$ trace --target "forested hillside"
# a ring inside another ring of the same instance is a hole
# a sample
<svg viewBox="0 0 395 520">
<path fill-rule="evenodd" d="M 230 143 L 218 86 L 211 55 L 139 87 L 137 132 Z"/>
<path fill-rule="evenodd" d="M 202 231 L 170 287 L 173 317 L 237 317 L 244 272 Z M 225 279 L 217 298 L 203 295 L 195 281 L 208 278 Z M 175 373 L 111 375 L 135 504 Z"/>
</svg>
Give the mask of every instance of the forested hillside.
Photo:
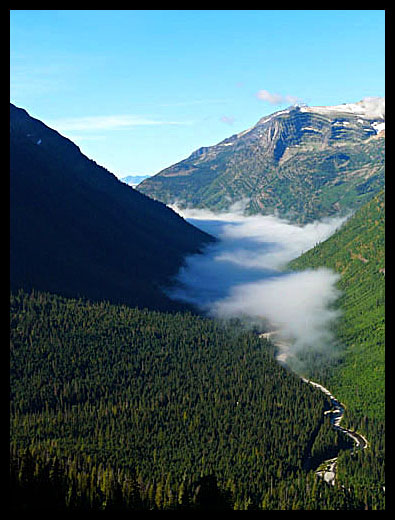
<svg viewBox="0 0 395 520">
<path fill-rule="evenodd" d="M 75 145 L 14 106 L 11 124 L 11 266 L 10 349 L 11 433 L 11 497 L 13 509 L 125 510 L 251 510 L 384 509 L 384 192 L 380 194 L 348 220 L 338 233 L 290 265 L 295 269 L 326 265 L 342 274 L 339 286 L 343 293 L 338 305 L 344 313 L 338 327 L 339 351 L 338 365 L 329 365 L 320 379 L 347 407 L 344 424 L 363 432 L 369 440 L 369 449 L 351 452 L 349 441 L 332 429 L 323 412 L 330 406 L 326 397 L 274 360 L 274 347 L 251 332 L 245 331 L 237 321 L 227 325 L 188 313 L 174 313 L 177 309 L 159 289 L 180 266 L 186 253 L 195 251 L 212 238 L 188 224 L 169 209 L 116 180 L 114 176 L 82 155 Z M 337 486 L 331 487 L 314 473 L 321 461 L 339 454 Z"/>
<path fill-rule="evenodd" d="M 384 418 L 384 373 L 385 277 L 385 231 L 384 227 L 385 209 L 385 192 L 383 190 L 344 224 L 341 229 L 327 240 L 304 254 L 288 265 L 294 269 L 325 266 L 333 269 L 342 274 L 338 285 L 343 293 L 338 303 L 343 313 L 338 329 L 340 347 L 343 353 L 341 366 L 336 367 L 336 378 L 331 380 L 335 382 L 337 390 L 356 412 L 365 414 L 372 417 Z"/>
<path fill-rule="evenodd" d="M 166 314 L 103 303 L 90 303 L 37 292 L 20 292 L 11 295 L 11 477 L 14 508 L 123 509 L 345 509 L 382 508 L 383 500 L 379 493 L 365 495 L 362 488 L 345 489 L 329 486 L 308 469 L 311 456 L 325 456 L 325 431 L 330 432 L 331 444 L 343 444 L 323 422 L 323 412 L 328 405 L 325 396 L 275 362 L 272 347 L 253 333 L 241 332 L 234 323 L 227 328 L 211 320 L 187 314 Z"/>
<path fill-rule="evenodd" d="M 344 224 L 340 230 L 328 239 L 292 262 L 289 266 L 295 269 L 326 266 L 335 270 L 341 274 L 338 285 L 342 292 L 338 305 L 342 313 L 337 329 L 339 359 L 335 365 L 330 365 L 318 375 L 321 379 L 346 406 L 344 424 L 363 432 L 370 440 L 370 448 L 353 459 L 348 453 L 340 458 L 339 475 L 345 482 L 350 481 L 354 482 L 359 479 L 371 487 L 378 475 L 371 467 L 381 461 L 384 468 L 385 418 L 385 194 L 384 189 L 359 210 Z M 342 466 L 341 461 L 346 459 L 346 463 Z"/>
</svg>

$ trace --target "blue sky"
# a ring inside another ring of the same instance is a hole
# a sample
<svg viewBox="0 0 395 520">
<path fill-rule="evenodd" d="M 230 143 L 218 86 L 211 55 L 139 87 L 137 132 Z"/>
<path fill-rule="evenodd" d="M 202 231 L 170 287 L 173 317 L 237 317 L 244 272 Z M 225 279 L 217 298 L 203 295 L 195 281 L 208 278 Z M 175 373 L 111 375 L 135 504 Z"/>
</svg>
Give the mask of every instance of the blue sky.
<svg viewBox="0 0 395 520">
<path fill-rule="evenodd" d="M 311 106 L 357 102 L 365 97 L 385 95 L 385 51 L 384 10 L 53 10 L 10 10 L 10 101 L 74 141 L 86 155 L 107 168 L 118 177 L 129 175 L 154 174 L 186 157 L 199 147 L 212 145 L 255 124 L 262 117 L 296 102 L 304 102 Z"/>
</svg>

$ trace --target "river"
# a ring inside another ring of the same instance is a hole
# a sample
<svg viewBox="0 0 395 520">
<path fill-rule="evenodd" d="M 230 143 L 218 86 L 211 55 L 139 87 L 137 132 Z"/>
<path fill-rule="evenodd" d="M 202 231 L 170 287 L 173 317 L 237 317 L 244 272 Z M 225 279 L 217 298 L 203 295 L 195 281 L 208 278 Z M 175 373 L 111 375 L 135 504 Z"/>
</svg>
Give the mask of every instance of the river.
<svg viewBox="0 0 395 520">
<path fill-rule="evenodd" d="M 332 235 L 344 220 L 335 218 L 302 226 L 298 226 L 274 216 L 262 215 L 245 216 L 241 205 L 223 213 L 216 213 L 202 209 L 181 210 L 173 206 L 174 210 L 190 223 L 216 237 L 218 241 L 205 249 L 204 254 L 198 254 L 187 257 L 185 264 L 178 274 L 176 286 L 168 293 L 171 298 L 191 303 L 212 317 L 224 319 L 242 317 L 253 324 L 265 317 L 268 323 L 279 323 L 283 331 L 303 344 L 307 341 L 309 345 L 319 344 L 324 346 L 331 342 L 329 330 L 339 314 L 331 308 L 339 296 L 336 284 L 340 275 L 324 268 L 297 272 L 283 271 L 288 262 Z M 366 448 L 367 442 L 363 437 L 340 426 L 340 422 L 344 414 L 344 407 L 328 390 L 318 383 L 304 379 L 306 383 L 313 385 L 328 396 L 332 404 L 330 414 L 332 427 L 343 432 L 354 440 L 356 447 Z M 277 360 L 285 366 L 291 345 L 281 339 L 277 330 L 260 335 L 271 340 L 278 349 Z M 327 461 L 327 470 L 322 473 L 325 480 L 334 483 L 337 459 Z"/>
<path fill-rule="evenodd" d="M 329 415 L 332 428 L 342 432 L 353 440 L 355 444 L 354 449 L 366 449 L 368 445 L 367 439 L 361 434 L 343 427 L 339 425 L 345 413 L 345 407 L 329 390 L 319 383 L 300 376 L 305 383 L 309 384 L 323 392 L 329 398 L 331 405 L 331 409 L 324 412 L 324 415 Z M 270 340 L 277 348 L 276 360 L 285 366 L 291 344 L 277 339 L 278 331 L 271 331 L 266 333 L 260 334 L 260 337 Z M 316 471 L 316 474 L 324 479 L 328 484 L 333 485 L 335 484 L 336 475 L 337 457 L 324 460 L 320 466 L 320 470 Z"/>
</svg>

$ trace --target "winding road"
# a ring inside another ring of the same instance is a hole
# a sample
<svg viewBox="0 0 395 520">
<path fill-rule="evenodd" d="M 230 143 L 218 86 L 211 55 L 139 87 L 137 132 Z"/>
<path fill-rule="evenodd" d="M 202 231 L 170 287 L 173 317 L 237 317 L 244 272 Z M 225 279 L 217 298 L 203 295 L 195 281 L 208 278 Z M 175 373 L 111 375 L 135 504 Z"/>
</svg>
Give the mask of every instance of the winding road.
<svg viewBox="0 0 395 520">
<path fill-rule="evenodd" d="M 368 442 L 364 436 L 354 431 L 341 427 L 340 423 L 344 415 L 345 407 L 340 401 L 333 396 L 329 390 L 322 385 L 318 383 L 302 377 L 301 378 L 304 382 L 313 386 L 326 394 L 330 401 L 332 408 L 324 412 L 325 415 L 330 415 L 330 422 L 333 428 L 342 432 L 353 440 L 355 444 L 355 449 L 364 449 L 368 447 Z M 286 361 L 291 347 L 291 344 L 277 338 L 279 331 L 271 331 L 258 335 L 262 338 L 270 340 L 276 346 L 278 350 L 275 358 L 282 364 L 286 365 Z M 320 464 L 321 469 L 315 473 L 323 478 L 328 484 L 335 485 L 337 457 L 325 460 Z"/>
</svg>

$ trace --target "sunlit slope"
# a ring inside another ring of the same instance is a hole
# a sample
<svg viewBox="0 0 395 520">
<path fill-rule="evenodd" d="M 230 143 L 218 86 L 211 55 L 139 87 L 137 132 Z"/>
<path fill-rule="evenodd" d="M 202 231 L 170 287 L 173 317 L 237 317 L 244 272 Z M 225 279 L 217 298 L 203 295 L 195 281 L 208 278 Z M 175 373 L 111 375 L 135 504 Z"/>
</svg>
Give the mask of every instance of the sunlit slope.
<svg viewBox="0 0 395 520">
<path fill-rule="evenodd" d="M 343 313 L 337 331 L 340 344 L 343 348 L 340 363 L 329 376 L 332 391 L 345 403 L 353 415 L 384 419 L 384 405 L 385 361 L 384 357 L 385 323 L 385 192 L 383 190 L 358 211 L 330 238 L 291 262 L 290 267 L 296 269 L 325 266 L 335 270 L 342 275 L 338 285 L 342 292 L 339 305 Z"/>
<path fill-rule="evenodd" d="M 360 207 L 384 187 L 384 159 L 385 139 L 383 130 L 376 132 L 379 124 L 383 125 L 384 117 L 380 116 L 378 124 L 376 115 L 333 110 L 329 107 L 316 107 L 310 108 L 291 107 L 262 118 L 256 125 L 213 146 L 203 147 L 192 153 L 189 157 L 145 180 L 138 186 L 138 190 L 167 204 L 176 203 L 180 206 L 202 207 L 217 210 L 227 209 L 236 202 L 244 200 L 248 214 L 276 214 L 294 222 L 305 223 L 327 216 L 347 213 Z"/>
</svg>

